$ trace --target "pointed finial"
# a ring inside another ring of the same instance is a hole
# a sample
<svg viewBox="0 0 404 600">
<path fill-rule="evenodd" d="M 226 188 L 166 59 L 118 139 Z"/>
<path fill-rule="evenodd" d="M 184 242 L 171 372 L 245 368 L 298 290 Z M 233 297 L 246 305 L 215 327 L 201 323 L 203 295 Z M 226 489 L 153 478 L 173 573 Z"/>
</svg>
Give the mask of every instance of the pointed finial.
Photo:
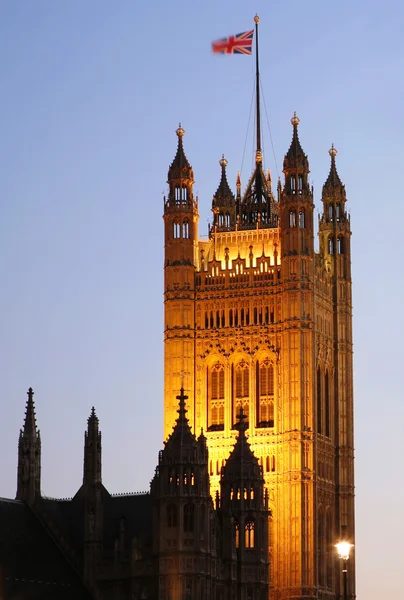
<svg viewBox="0 0 404 600">
<path fill-rule="evenodd" d="M 260 21 L 260 18 L 257 13 L 254 18 L 254 21 L 257 25 Z"/>
<path fill-rule="evenodd" d="M 240 189 L 241 187 L 241 175 L 239 170 L 237 173 L 236 185 L 237 189 Z"/>
<path fill-rule="evenodd" d="M 228 161 L 226 159 L 224 154 L 222 154 L 222 157 L 220 161 L 219 162 L 219 163 L 222 168 L 226 168 L 228 164 Z"/>
<path fill-rule="evenodd" d="M 329 151 L 329 155 L 333 158 L 335 158 L 337 154 L 338 153 L 336 147 L 335 149 L 334 144 L 332 144 L 331 149 Z"/>
<path fill-rule="evenodd" d="M 28 398 L 26 404 L 26 410 L 24 424 L 24 433 L 34 433 L 36 430 L 36 421 L 34 401 L 33 399 L 34 393 L 32 387 L 29 387 L 27 394 Z"/>
<path fill-rule="evenodd" d="M 176 129 L 176 133 L 179 138 L 183 137 L 185 134 L 185 130 L 182 128 L 181 123 L 179 123 L 179 127 Z"/>
<path fill-rule="evenodd" d="M 240 432 L 244 432 L 247 428 L 247 424 L 246 421 L 247 417 L 244 413 L 242 405 L 240 405 L 240 407 L 239 411 L 237 415 L 238 422 L 236 426 L 236 427 Z"/>
<path fill-rule="evenodd" d="M 186 413 L 188 412 L 185 406 L 185 402 L 188 398 L 188 396 L 184 394 L 184 389 L 182 386 L 180 390 L 180 395 L 176 396 L 176 399 L 179 400 L 179 407 L 177 411 L 179 415 L 179 418 L 177 422 L 182 421 L 186 419 Z"/>
<path fill-rule="evenodd" d="M 295 110 L 294 115 L 291 119 L 291 124 L 295 127 L 299 126 L 300 120 L 297 116 Z"/>
</svg>

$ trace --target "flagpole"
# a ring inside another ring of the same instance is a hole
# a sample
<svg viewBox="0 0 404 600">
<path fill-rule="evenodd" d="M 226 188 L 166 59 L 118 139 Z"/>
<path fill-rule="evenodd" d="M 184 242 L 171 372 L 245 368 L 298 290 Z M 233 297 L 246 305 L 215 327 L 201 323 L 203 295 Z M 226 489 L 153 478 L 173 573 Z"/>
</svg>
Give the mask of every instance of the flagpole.
<svg viewBox="0 0 404 600">
<path fill-rule="evenodd" d="M 257 152 L 257 159 L 261 152 L 261 142 L 260 119 L 260 90 L 259 67 L 259 54 L 258 31 L 258 24 L 260 20 L 259 16 L 256 14 L 254 18 L 255 26 L 256 55 L 256 130 Z"/>
</svg>

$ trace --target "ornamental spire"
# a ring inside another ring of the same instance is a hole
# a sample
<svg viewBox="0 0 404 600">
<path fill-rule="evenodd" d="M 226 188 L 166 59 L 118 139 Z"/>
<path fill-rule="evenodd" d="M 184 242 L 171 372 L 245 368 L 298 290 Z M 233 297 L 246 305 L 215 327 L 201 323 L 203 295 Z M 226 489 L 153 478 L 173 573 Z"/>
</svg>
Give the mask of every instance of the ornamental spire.
<svg viewBox="0 0 404 600">
<path fill-rule="evenodd" d="M 343 184 L 341 180 L 337 171 L 336 164 L 337 149 L 334 147 L 333 143 L 330 150 L 329 149 L 329 154 L 331 158 L 331 162 L 329 174 L 327 179 L 324 184 L 323 189 L 329 188 L 330 189 L 337 189 L 344 188 Z"/>
<path fill-rule="evenodd" d="M 183 139 L 185 132 L 180 123 L 176 131 L 176 134 L 178 138 L 178 142 L 177 151 L 174 159 L 170 166 L 168 173 L 168 183 L 174 182 L 187 184 L 188 183 L 194 184 L 194 177 L 192 168 L 185 154 L 183 146 Z"/>
<path fill-rule="evenodd" d="M 223 154 L 219 163 L 221 167 L 221 180 L 212 201 L 212 211 L 214 215 L 214 225 L 218 231 L 229 230 L 234 229 L 236 221 L 236 206 L 234 194 L 230 188 L 227 180 L 226 169 L 228 162 Z"/>
<path fill-rule="evenodd" d="M 294 115 L 291 119 L 291 123 L 293 127 L 293 135 L 291 144 L 288 151 L 285 156 L 284 163 L 284 171 L 291 169 L 298 169 L 306 171 L 308 174 L 309 170 L 309 165 L 307 157 L 303 150 L 299 139 L 298 132 L 298 128 L 300 120 L 294 111 Z"/>
<path fill-rule="evenodd" d="M 28 399 L 26 405 L 26 410 L 24 423 L 24 427 L 22 433 L 26 436 L 35 436 L 37 432 L 35 410 L 34 401 L 33 399 L 34 393 L 32 388 L 30 387 L 27 393 Z"/>
</svg>

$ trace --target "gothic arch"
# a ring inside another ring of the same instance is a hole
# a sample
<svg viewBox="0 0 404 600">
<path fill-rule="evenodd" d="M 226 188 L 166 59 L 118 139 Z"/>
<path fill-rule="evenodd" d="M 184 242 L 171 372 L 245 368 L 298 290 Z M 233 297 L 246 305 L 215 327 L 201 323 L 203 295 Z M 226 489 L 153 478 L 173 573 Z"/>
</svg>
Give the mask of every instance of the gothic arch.
<svg viewBox="0 0 404 600">
<path fill-rule="evenodd" d="M 226 366 L 224 361 L 216 355 L 211 357 L 207 360 L 206 375 L 206 389 L 207 419 L 207 427 L 208 431 L 224 431 L 225 407 L 225 392 Z"/>
</svg>

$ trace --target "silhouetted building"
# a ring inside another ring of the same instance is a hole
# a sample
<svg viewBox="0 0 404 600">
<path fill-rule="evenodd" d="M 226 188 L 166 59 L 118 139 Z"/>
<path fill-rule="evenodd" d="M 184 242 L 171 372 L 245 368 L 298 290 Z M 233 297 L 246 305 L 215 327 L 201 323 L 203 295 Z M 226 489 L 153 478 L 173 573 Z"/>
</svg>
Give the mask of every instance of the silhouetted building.
<svg viewBox="0 0 404 600">
<path fill-rule="evenodd" d="M 222 487 L 213 504 L 210 489 L 208 450 L 203 432 L 196 439 L 189 426 L 183 388 L 177 399 L 179 403 L 178 418 L 158 458 L 158 462 L 149 493 L 129 495 L 111 495 L 102 484 L 101 467 L 101 436 L 98 419 L 93 407 L 85 434 L 83 484 L 72 499 L 60 500 L 41 496 L 41 466 L 40 435 L 36 424 L 33 391 L 29 388 L 25 422 L 19 438 L 17 500 L 0 499 L 0 562 L 2 566 L 4 598 L 24 600 L 46 599 L 75 600 L 88 599 L 119 600 L 268 600 L 268 499 L 262 469 L 252 452 L 246 436 L 245 414 L 239 412 L 235 445 L 222 470 Z"/>
</svg>

